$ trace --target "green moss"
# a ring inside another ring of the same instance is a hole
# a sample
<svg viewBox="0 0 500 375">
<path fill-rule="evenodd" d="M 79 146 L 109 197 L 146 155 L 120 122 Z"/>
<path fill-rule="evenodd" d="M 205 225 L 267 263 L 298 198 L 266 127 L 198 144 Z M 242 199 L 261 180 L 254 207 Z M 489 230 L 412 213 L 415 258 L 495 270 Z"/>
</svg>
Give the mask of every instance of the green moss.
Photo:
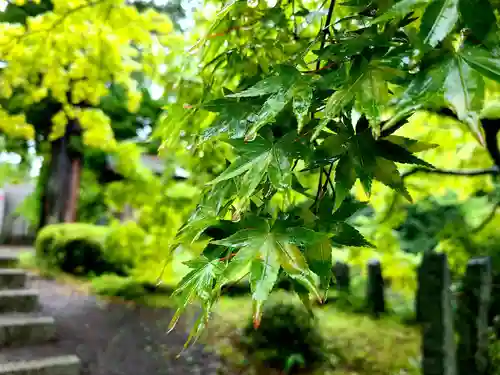
<svg viewBox="0 0 500 375">
<path fill-rule="evenodd" d="M 102 296 L 119 297 L 126 300 L 141 301 L 144 299 L 153 301 L 154 299 L 149 297 L 159 296 L 168 298 L 168 296 L 172 293 L 174 286 L 164 285 L 164 284 L 157 286 L 150 283 L 139 280 L 133 277 L 123 277 L 112 274 L 105 274 L 91 279 L 91 291 Z"/>
<path fill-rule="evenodd" d="M 311 374 L 349 375 L 353 374 L 364 375 L 391 375 L 401 373 L 410 375 L 419 374 L 420 334 L 416 328 L 406 326 L 388 317 L 376 320 L 362 315 L 339 311 L 333 305 L 320 308 L 314 308 L 314 312 L 318 320 L 319 328 L 325 341 L 325 350 L 326 358 L 323 366 Z M 222 297 L 216 307 L 214 317 L 209 326 L 206 338 L 206 343 L 213 348 L 226 359 L 230 366 L 246 371 L 245 373 L 269 374 L 270 372 L 256 363 L 251 363 L 243 351 L 239 349 L 240 333 L 249 319 L 252 308 L 252 303 L 249 297 L 232 298 L 228 297 Z M 272 297 L 273 300 L 287 301 L 296 300 L 293 296 L 287 293 L 279 292 Z"/>
</svg>

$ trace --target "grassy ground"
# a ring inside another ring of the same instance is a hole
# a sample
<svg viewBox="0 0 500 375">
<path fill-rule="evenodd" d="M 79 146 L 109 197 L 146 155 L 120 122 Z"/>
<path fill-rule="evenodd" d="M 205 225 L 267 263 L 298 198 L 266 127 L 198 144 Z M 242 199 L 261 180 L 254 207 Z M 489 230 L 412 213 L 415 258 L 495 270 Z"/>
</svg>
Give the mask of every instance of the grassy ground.
<svg viewBox="0 0 500 375">
<path fill-rule="evenodd" d="M 321 331 L 326 343 L 326 359 L 322 367 L 303 374 L 310 375 L 418 375 L 418 357 L 420 349 L 420 335 L 416 328 L 407 326 L 390 317 L 375 320 L 364 315 L 341 311 L 333 303 L 313 308 Z M 232 369 L 231 374 L 248 375 L 275 375 L 280 373 L 260 365 L 241 349 L 239 342 L 240 332 L 250 319 L 251 311 L 251 301 L 248 296 L 230 297 L 225 296 L 221 298 L 215 309 L 211 323 L 202 338 L 208 349 L 213 350 L 223 357 L 228 367 Z M 173 308 L 173 302 L 165 295 L 148 293 L 136 280 L 107 276 L 98 278 L 91 281 L 61 274 L 54 271 L 40 271 L 31 255 L 22 255 L 21 266 L 72 285 L 83 290 L 114 298 L 119 297 L 139 303 L 157 307 Z M 273 300 L 290 301 L 296 298 L 287 292 L 281 291 L 273 294 Z"/>
<path fill-rule="evenodd" d="M 316 375 L 322 374 L 335 375 L 375 375 L 418 374 L 418 358 L 420 347 L 420 336 L 416 328 L 405 326 L 395 320 L 388 318 L 374 320 L 366 316 L 339 311 L 332 304 L 321 307 L 316 307 L 314 311 L 317 318 L 320 330 L 326 341 L 327 360 L 323 367 L 308 373 Z M 250 319 L 251 303 L 249 297 L 222 297 L 216 308 L 215 315 L 205 339 L 211 346 L 244 374 L 257 374 L 262 375 L 277 374 L 252 362 L 238 348 L 238 338 L 239 332 Z M 274 299 L 285 300 L 294 299 L 289 294 L 280 292 L 275 294 Z"/>
</svg>

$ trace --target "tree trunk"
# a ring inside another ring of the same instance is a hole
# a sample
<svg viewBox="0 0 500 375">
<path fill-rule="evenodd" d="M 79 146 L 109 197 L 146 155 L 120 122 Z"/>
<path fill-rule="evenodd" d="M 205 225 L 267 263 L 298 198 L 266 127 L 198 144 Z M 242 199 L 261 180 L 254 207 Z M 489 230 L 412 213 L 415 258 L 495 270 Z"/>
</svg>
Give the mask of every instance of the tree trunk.
<svg viewBox="0 0 500 375">
<path fill-rule="evenodd" d="M 75 221 L 78 202 L 82 155 L 70 146 L 71 136 L 79 136 L 80 130 L 77 123 L 74 121 L 69 123 L 64 136 L 51 143 L 51 152 L 48 176 L 42 197 L 42 214 L 40 220 L 40 227 L 50 224 Z"/>
</svg>

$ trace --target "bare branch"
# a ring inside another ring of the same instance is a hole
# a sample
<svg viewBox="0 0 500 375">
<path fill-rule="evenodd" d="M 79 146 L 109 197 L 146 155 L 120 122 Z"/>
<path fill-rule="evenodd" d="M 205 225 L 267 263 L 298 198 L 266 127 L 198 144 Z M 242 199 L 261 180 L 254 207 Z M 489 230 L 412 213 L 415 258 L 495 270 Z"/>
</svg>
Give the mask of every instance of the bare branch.
<svg viewBox="0 0 500 375">
<path fill-rule="evenodd" d="M 326 38 L 329 33 L 330 33 L 329 29 L 331 22 L 335 5 L 336 1 L 337 0 L 331 0 L 326 20 L 324 29 L 322 31 L 322 38 L 320 48 L 321 52 L 324 48 L 326 42 Z M 318 58 L 316 69 L 316 71 L 320 71 L 321 60 Z"/>
<path fill-rule="evenodd" d="M 483 169 L 467 170 L 455 170 L 443 169 L 437 168 L 433 169 L 422 167 L 417 167 L 405 172 L 401 174 L 401 177 L 404 178 L 411 176 L 418 173 L 424 173 L 444 175 L 457 176 L 472 177 L 490 175 L 500 175 L 500 169 L 496 166 L 491 167 Z"/>
</svg>

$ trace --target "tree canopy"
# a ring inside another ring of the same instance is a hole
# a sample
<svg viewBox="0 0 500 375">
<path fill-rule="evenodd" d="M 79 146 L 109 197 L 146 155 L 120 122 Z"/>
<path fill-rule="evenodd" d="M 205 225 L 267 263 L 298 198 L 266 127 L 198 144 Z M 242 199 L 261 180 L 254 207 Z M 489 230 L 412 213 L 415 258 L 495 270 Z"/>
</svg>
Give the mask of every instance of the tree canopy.
<svg viewBox="0 0 500 375">
<path fill-rule="evenodd" d="M 3 61 L 1 91 L 2 98 L 9 99 L 15 98 L 23 106 L 29 106 L 50 97 L 60 108 L 52 117 L 49 139 L 54 140 L 64 135 L 68 119 L 77 119 L 83 131 L 83 140 L 86 145 L 98 148 L 112 150 L 116 144 L 109 117 L 98 107 L 102 98 L 109 94 L 110 85 L 119 85 L 125 89 L 128 112 L 135 112 L 139 108 L 142 97 L 137 74 L 141 73 L 154 80 L 159 78 L 159 66 L 165 62 L 165 51 L 162 46 L 174 26 L 167 16 L 150 8 L 141 12 L 134 6 L 121 1 L 99 1 L 59 1 L 43 2 L 43 12 L 27 17 L 23 23 L 14 16 L 25 11 L 32 15 L 35 11 L 33 4 L 17 8 L 11 20 L 6 20 L 1 23 L 0 59 Z M 11 114 L 4 110 L 2 114 L 2 131 L 10 135 L 30 139 L 34 138 L 35 132 L 32 124 L 28 123 L 23 113 Z M 23 6 L 27 1 L 16 1 L 14 5 Z"/>
</svg>

